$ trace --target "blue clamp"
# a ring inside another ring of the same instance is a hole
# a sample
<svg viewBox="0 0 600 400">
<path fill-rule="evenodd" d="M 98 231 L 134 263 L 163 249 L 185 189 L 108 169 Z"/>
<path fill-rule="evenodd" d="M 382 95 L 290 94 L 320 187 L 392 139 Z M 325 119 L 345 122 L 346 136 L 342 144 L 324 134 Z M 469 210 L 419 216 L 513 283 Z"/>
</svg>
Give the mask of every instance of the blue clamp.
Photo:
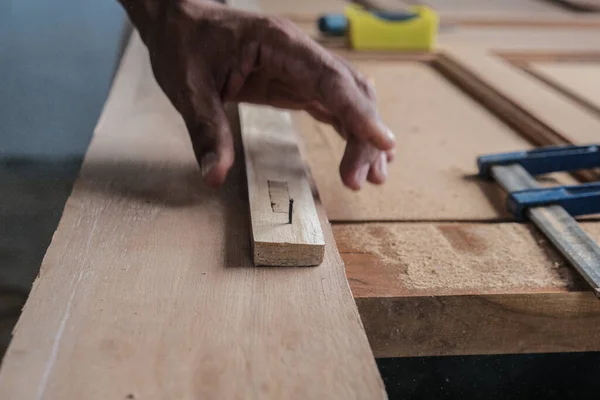
<svg viewBox="0 0 600 400">
<path fill-rule="evenodd" d="M 600 167 L 600 145 L 590 145 L 588 146 L 565 146 L 549 147 L 527 151 L 494 154 L 478 157 L 479 176 L 484 179 L 493 179 L 491 172 L 493 166 L 517 164 L 524 168 L 530 175 L 536 175 L 562 171 L 573 171 Z M 507 202 L 507 209 L 519 220 L 524 220 L 526 209 L 531 207 L 557 205 L 562 207 L 569 213 L 574 216 L 600 213 L 600 182 L 594 182 L 580 185 L 530 189 L 510 193 Z"/>
<path fill-rule="evenodd" d="M 595 182 L 580 185 L 555 187 L 524 190 L 510 193 L 507 202 L 507 208 L 518 220 L 525 220 L 525 212 L 527 208 L 542 206 L 559 205 L 564 208 L 567 212 L 573 216 L 577 216 L 600 213 L 600 182 Z"/>
<path fill-rule="evenodd" d="M 600 145 L 590 145 L 588 146 L 564 146 L 548 147 L 527 151 L 493 154 L 482 156 L 478 158 L 479 176 L 484 179 L 492 179 L 491 172 L 491 166 L 502 165 L 519 164 L 532 175 L 537 175 L 561 171 L 573 171 L 600 167 Z"/>
</svg>

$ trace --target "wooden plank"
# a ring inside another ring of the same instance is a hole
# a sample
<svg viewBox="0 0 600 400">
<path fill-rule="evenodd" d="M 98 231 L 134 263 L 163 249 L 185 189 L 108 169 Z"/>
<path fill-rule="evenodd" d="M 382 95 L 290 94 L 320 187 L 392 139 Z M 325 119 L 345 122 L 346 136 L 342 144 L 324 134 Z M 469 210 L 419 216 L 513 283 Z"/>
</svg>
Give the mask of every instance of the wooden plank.
<svg viewBox="0 0 600 400">
<path fill-rule="evenodd" d="M 534 50 L 520 51 L 495 51 L 494 53 L 504 59 L 516 65 L 524 67 L 531 63 L 542 63 L 546 64 L 563 62 L 576 63 L 587 63 L 592 62 L 596 63 L 600 62 L 600 51 L 571 51 L 567 50 L 557 51 L 538 51 Z"/>
<path fill-rule="evenodd" d="M 496 18 L 518 18 L 526 15 L 531 18 L 558 17 L 564 16 L 569 14 L 558 8 L 553 6 L 536 0 L 503 0 L 500 2 L 491 0 L 423 0 L 422 2 L 431 6 L 443 17 L 455 17 L 477 19 L 487 18 L 491 17 Z"/>
<path fill-rule="evenodd" d="M 491 88 L 503 97 L 511 101 L 522 110 L 566 142 L 579 144 L 597 142 L 600 129 L 600 117 L 594 113 L 582 107 L 575 101 L 562 95 L 538 80 L 534 79 L 526 72 L 481 49 L 468 46 L 444 46 L 445 57 L 440 58 L 442 67 L 446 59 L 455 65 L 458 64 L 468 71 L 470 75 L 487 87 Z"/>
<path fill-rule="evenodd" d="M 321 264 L 324 256 L 325 243 L 314 201 L 312 191 L 308 181 L 289 113 L 267 107 L 243 105 L 240 110 L 249 198 L 253 248 L 253 257 L 255 265 L 271 266 L 312 266 Z M 291 223 L 289 220 L 290 202 L 293 202 L 292 206 Z"/>
<path fill-rule="evenodd" d="M 445 54 L 441 54 L 434 60 L 433 64 L 436 68 L 468 93 L 479 102 L 484 105 L 490 110 L 536 145 L 553 145 L 566 144 L 568 140 L 551 129 L 517 104 L 510 98 L 505 96 L 488 82 L 473 74 L 469 67 L 460 63 L 452 57 Z"/>
<path fill-rule="evenodd" d="M 570 96 L 600 114 L 600 63 L 580 63 L 565 62 L 561 63 L 535 63 L 531 64 L 527 67 L 529 71 L 544 81 Z"/>
<path fill-rule="evenodd" d="M 532 226 L 510 223 L 495 224 L 445 223 L 390 223 L 386 224 L 351 224 L 333 225 L 339 250 L 346 264 L 348 277 L 373 349 L 377 357 L 394 357 L 481 354 L 496 354 L 600 350 L 596 327 L 600 320 L 600 304 L 584 282 Z M 584 223 L 585 230 L 600 241 L 600 223 Z"/>
<path fill-rule="evenodd" d="M 330 219 L 334 221 L 389 220 L 499 220 L 508 219 L 498 185 L 476 179 L 476 159 L 480 154 L 530 148 L 530 144 L 426 64 L 394 61 L 361 61 L 353 63 L 364 73 L 374 79 L 378 94 L 378 105 L 383 119 L 397 135 L 397 161 L 389 166 L 389 180 L 384 186 L 367 186 L 357 193 L 344 188 L 337 172 L 344 148 L 344 141 L 329 127 L 315 121 L 305 113 L 294 113 L 294 119 L 298 132 L 303 134 L 307 148 L 307 157 Z"/>
<path fill-rule="evenodd" d="M 597 327 L 600 322 L 600 312 L 597 299 L 591 292 L 563 293 L 481 295 L 390 298 L 360 298 L 356 299 L 373 350 L 377 358 L 464 355 L 517 354 L 600 351 L 600 343 L 597 336 Z"/>
<path fill-rule="evenodd" d="M 244 173 L 238 161 L 222 190 L 216 191 L 204 187 L 183 122 L 154 81 L 145 48 L 136 34 L 128 49 L 83 166 L 15 332 L 0 371 L 0 399 L 167 399 L 227 399 L 250 398 L 273 399 L 382 399 L 386 397 L 328 225 L 323 224 L 326 241 L 325 262 L 318 268 L 257 268 L 252 266 Z M 326 222 L 322 208 L 317 204 L 321 223 Z M 242 160 L 241 146 L 236 147 L 237 160 Z M 233 128 L 238 133 L 239 127 L 232 118 Z"/>
<path fill-rule="evenodd" d="M 574 51 L 600 51 L 600 44 L 597 27 L 593 29 L 559 29 L 544 27 L 535 28 L 529 27 L 494 27 L 484 26 L 480 27 L 458 26 L 451 29 L 441 30 L 439 36 L 440 47 L 451 46 L 471 46 L 492 51 Z"/>
</svg>

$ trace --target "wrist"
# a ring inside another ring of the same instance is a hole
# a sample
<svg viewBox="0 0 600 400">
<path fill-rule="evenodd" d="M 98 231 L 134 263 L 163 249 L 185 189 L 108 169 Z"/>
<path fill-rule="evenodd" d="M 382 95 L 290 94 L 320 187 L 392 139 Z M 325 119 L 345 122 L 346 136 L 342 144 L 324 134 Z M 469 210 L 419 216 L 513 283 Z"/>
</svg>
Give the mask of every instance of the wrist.
<svg viewBox="0 0 600 400">
<path fill-rule="evenodd" d="M 141 35 L 142 39 L 145 39 L 147 33 L 151 25 L 153 25 L 158 20 L 159 16 L 167 3 L 171 3 L 178 0 L 118 0 L 125 10 L 129 18 Z"/>
</svg>

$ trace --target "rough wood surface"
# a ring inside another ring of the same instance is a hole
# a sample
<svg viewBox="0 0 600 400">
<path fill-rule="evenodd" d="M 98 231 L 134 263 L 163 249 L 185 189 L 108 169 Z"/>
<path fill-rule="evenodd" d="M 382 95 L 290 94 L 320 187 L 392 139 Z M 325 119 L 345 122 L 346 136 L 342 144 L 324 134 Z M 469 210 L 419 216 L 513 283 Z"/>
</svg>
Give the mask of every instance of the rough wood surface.
<svg viewBox="0 0 600 400">
<path fill-rule="evenodd" d="M 600 129 L 600 116 L 593 112 L 583 107 L 575 101 L 561 94 L 544 83 L 536 79 L 521 69 L 484 50 L 469 46 L 445 46 L 444 51 L 449 58 L 467 68 L 472 75 L 487 86 L 492 88 L 502 96 L 509 99 L 521 109 L 568 142 L 576 144 L 597 142 Z"/>
<path fill-rule="evenodd" d="M 476 158 L 481 154 L 530 148 L 530 144 L 434 70 L 422 63 L 407 63 L 395 61 L 363 61 L 355 61 L 356 66 L 374 80 L 378 95 L 379 108 L 383 118 L 397 136 L 397 161 L 389 166 L 389 181 L 383 186 L 369 186 L 357 193 L 344 188 L 337 172 L 345 144 L 333 129 L 314 120 L 305 113 L 295 113 L 294 118 L 297 131 L 304 136 L 307 148 L 307 157 L 330 220 L 336 221 L 387 220 L 495 220 L 508 218 L 498 184 L 483 182 L 477 178 Z"/>
<path fill-rule="evenodd" d="M 579 63 L 564 62 L 560 63 L 534 63 L 529 65 L 528 69 L 537 76 L 563 92 L 573 97 L 582 103 L 593 109 L 600 115 L 600 63 Z M 598 138 L 600 141 L 600 134 Z"/>
<path fill-rule="evenodd" d="M 598 299 L 590 292 L 561 293 L 481 295 L 389 298 L 360 298 L 356 299 L 372 347 L 376 357 L 402 357 L 495 354 L 515 354 L 600 351 L 600 340 L 598 340 L 597 327 L 600 322 L 600 311 Z"/>
<path fill-rule="evenodd" d="M 145 49 L 136 35 L 129 47 L 80 174 L 17 327 L 0 372 L 0 399 L 241 399 L 384 399 L 385 393 L 328 225 L 323 225 L 327 245 L 323 265 L 315 268 L 255 268 L 251 261 L 245 178 L 239 162 L 222 190 L 214 191 L 204 188 L 183 122 L 154 82 Z M 327 222 L 320 208 L 321 222 Z"/>
<path fill-rule="evenodd" d="M 323 261 L 325 244 L 321 227 L 313 199 L 313 194 L 308 180 L 289 112 L 278 110 L 271 108 L 243 104 L 240 108 L 241 128 L 245 159 L 250 209 L 254 265 L 273 266 L 317 266 Z M 292 205 L 291 224 L 289 220 L 290 201 Z"/>
<path fill-rule="evenodd" d="M 558 8 L 546 3 L 534 0 L 504 0 L 500 1 L 494 0 L 423 0 L 419 2 L 430 5 L 443 17 L 456 17 L 477 19 L 493 17 L 494 18 L 521 17 L 526 14 L 529 18 L 560 17 L 569 14 Z"/>
<path fill-rule="evenodd" d="M 578 275 L 553 251 L 542 234 L 533 228 L 523 225 L 511 223 L 490 224 L 437 222 L 435 223 L 335 224 L 334 229 L 338 248 L 344 259 L 355 297 L 441 296 L 450 295 L 552 292 L 563 292 L 571 290 L 587 290 L 587 286 L 578 279 Z"/>
<path fill-rule="evenodd" d="M 470 354 L 493 354 L 600 350 L 596 327 L 600 320 L 600 303 L 580 278 L 532 226 L 509 223 L 495 224 L 392 223 L 388 224 L 353 224 L 333 225 L 339 250 L 345 262 L 349 280 L 374 352 L 377 357 L 395 357 Z M 593 237 L 600 241 L 600 223 L 587 223 L 583 226 Z"/>
</svg>

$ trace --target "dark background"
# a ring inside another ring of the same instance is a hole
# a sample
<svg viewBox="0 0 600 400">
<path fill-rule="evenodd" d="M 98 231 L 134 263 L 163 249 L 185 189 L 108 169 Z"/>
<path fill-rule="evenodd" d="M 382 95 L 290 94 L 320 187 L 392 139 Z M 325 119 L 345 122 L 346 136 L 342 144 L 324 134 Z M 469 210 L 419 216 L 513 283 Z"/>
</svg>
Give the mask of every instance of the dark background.
<svg viewBox="0 0 600 400">
<path fill-rule="evenodd" d="M 116 0 L 0 0 L 0 354 L 9 342 L 10 335 L 60 217 L 105 100 L 118 58 L 123 33 L 124 15 Z M 391 399 L 523 399 L 534 398 L 557 399 L 598 399 L 600 391 L 600 354 L 579 354 L 391 359 L 377 360 Z"/>
</svg>

